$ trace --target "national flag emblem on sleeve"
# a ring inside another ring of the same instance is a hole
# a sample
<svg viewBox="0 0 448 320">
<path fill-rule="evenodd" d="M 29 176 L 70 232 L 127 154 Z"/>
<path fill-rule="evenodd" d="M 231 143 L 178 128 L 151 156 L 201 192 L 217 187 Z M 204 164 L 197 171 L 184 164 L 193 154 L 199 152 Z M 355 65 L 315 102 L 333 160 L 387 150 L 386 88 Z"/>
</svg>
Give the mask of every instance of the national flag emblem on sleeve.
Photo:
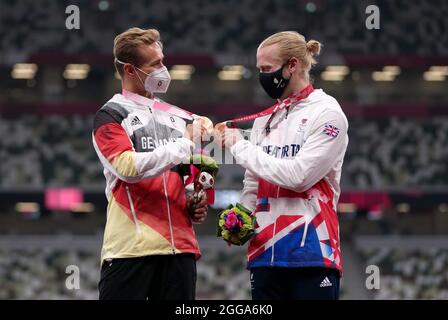
<svg viewBox="0 0 448 320">
<path fill-rule="evenodd" d="M 338 135 L 340 131 L 337 127 L 334 126 L 329 124 L 325 124 L 322 133 L 323 133 L 333 138 L 336 138 Z"/>
</svg>

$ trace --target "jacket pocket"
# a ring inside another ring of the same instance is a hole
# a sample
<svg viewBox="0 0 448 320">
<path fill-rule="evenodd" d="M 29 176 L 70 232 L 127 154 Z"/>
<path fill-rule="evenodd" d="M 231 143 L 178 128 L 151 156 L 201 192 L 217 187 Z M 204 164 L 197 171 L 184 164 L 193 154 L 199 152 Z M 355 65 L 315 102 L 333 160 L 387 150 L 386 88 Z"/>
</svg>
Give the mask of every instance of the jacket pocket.
<svg viewBox="0 0 448 320">
<path fill-rule="evenodd" d="M 130 207 L 131 212 L 136 229 L 137 234 L 138 236 L 141 232 L 141 231 L 136 214 L 135 210 L 134 205 L 130 191 L 128 186 L 126 184 L 125 188 L 127 195 Z"/>
</svg>

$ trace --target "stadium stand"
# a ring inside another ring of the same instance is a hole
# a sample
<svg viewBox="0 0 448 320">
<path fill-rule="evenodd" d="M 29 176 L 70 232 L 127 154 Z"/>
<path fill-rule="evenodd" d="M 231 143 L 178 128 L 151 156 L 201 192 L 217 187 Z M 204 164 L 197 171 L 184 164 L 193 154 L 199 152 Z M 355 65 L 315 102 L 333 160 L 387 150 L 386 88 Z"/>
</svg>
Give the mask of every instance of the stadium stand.
<svg viewBox="0 0 448 320">
<path fill-rule="evenodd" d="M 448 299 L 448 277 L 446 273 L 448 266 L 448 250 L 444 249 L 420 250 L 403 251 L 385 248 L 372 251 L 362 252 L 362 256 L 366 259 L 368 264 L 376 264 L 381 266 L 381 288 L 375 296 L 375 299 L 381 300 L 424 299 Z"/>
<path fill-rule="evenodd" d="M 381 300 L 424 299 L 442 299 L 446 300 L 448 297 L 448 275 L 446 271 L 448 267 L 448 254 L 446 238 L 427 237 L 418 237 L 412 236 L 399 239 L 392 237 L 384 237 L 381 239 L 374 237 L 365 237 L 370 240 L 364 241 L 361 236 L 357 243 L 357 251 L 361 260 L 363 265 L 375 265 L 379 267 L 380 273 L 380 290 L 372 290 L 373 298 Z"/>
<path fill-rule="evenodd" d="M 132 6 L 126 1 L 111 1 L 106 9 L 100 10 L 96 2 L 83 0 L 69 2 L 79 6 L 82 13 L 82 28 L 75 33 L 61 33 L 58 25 L 65 25 L 65 7 L 69 4 L 63 1 L 23 1 L 3 0 L 0 15 L 0 50 L 7 56 L 12 58 L 35 52 L 62 50 L 68 53 L 91 52 L 109 52 L 114 35 L 128 26 L 130 20 L 134 25 L 149 26 L 157 26 L 162 32 L 164 41 L 171 52 L 188 52 L 213 53 L 239 55 L 248 53 L 252 54 L 262 37 L 277 31 L 280 25 L 283 29 L 299 30 L 311 37 L 316 37 L 325 44 L 326 49 L 343 53 L 396 54 L 443 55 L 448 53 L 448 39 L 443 36 L 448 31 L 448 23 L 445 17 L 448 12 L 448 3 L 442 0 L 436 1 L 421 1 L 415 2 L 401 1 L 344 1 L 344 6 L 340 7 L 340 0 L 310 2 L 312 6 L 307 6 L 307 2 L 291 0 L 281 1 L 234 0 L 226 1 L 213 1 L 195 0 L 186 2 L 146 1 L 133 1 Z M 376 4 L 382 8 L 382 32 L 370 32 L 364 27 L 365 9 L 369 4 Z M 404 34 L 400 31 L 410 28 L 414 31 Z M 337 21 L 342 23 L 327 23 L 327 21 Z M 255 23 L 258 28 L 251 28 Z"/>
<path fill-rule="evenodd" d="M 30 248 L 24 236 L 11 247 L 4 243 L 0 252 L 0 299 L 73 299 L 94 300 L 98 298 L 99 260 L 98 250 L 100 239 L 89 237 L 88 245 L 77 245 L 75 241 L 60 236 L 50 239 L 59 239 L 59 244 L 50 243 L 44 248 Z M 197 299 L 250 299 L 249 274 L 245 267 L 245 252 L 239 248 L 227 248 L 225 244 L 212 238 L 212 246 L 206 244 L 202 251 L 203 255 L 197 265 L 198 278 L 197 283 Z M 66 287 L 66 280 L 70 273 L 67 269 L 68 266 L 77 266 L 79 270 L 79 289 L 71 290 Z M 42 237 L 33 236 L 34 247 Z M 64 244 L 70 245 L 70 249 L 62 248 Z M 23 245 L 19 245 L 22 240 Z"/>
</svg>

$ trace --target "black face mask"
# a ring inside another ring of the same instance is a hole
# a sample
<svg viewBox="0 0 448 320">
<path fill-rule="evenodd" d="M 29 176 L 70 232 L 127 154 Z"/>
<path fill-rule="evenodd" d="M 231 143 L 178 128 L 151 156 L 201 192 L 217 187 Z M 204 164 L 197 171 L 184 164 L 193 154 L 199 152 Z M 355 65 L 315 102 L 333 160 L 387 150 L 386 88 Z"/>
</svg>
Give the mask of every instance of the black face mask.
<svg viewBox="0 0 448 320">
<path fill-rule="evenodd" d="M 285 65 L 284 65 L 276 71 L 268 73 L 264 72 L 259 72 L 259 80 L 261 85 L 268 95 L 273 99 L 277 99 L 281 97 L 287 86 L 289 82 L 289 79 L 285 79 L 282 74 L 283 69 Z"/>
</svg>

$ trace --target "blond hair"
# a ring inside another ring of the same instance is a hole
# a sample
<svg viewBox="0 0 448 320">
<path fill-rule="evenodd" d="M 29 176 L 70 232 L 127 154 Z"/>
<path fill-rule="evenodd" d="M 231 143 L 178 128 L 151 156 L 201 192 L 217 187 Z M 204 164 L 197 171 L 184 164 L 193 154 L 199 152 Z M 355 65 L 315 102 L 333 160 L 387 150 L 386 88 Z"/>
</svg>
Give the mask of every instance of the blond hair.
<svg viewBox="0 0 448 320">
<path fill-rule="evenodd" d="M 115 37 L 114 42 L 113 52 L 115 60 L 115 66 L 121 77 L 124 74 L 123 65 L 116 60 L 126 63 L 129 63 L 137 67 L 139 67 L 144 63 L 139 50 L 141 45 L 150 45 L 156 42 L 163 48 L 163 46 L 160 40 L 160 34 L 158 30 L 154 29 L 144 29 L 133 27 L 120 34 Z"/>
<path fill-rule="evenodd" d="M 319 54 L 322 46 L 320 42 L 313 40 L 306 41 L 304 36 L 294 31 L 282 31 L 274 34 L 262 41 L 258 48 L 258 49 L 276 44 L 278 45 L 280 52 L 280 58 L 284 64 L 289 61 L 292 57 L 296 57 L 301 63 L 303 67 L 303 74 L 306 79 L 309 79 L 309 72 L 312 66 L 314 66 L 317 62 L 314 57 Z"/>
</svg>

